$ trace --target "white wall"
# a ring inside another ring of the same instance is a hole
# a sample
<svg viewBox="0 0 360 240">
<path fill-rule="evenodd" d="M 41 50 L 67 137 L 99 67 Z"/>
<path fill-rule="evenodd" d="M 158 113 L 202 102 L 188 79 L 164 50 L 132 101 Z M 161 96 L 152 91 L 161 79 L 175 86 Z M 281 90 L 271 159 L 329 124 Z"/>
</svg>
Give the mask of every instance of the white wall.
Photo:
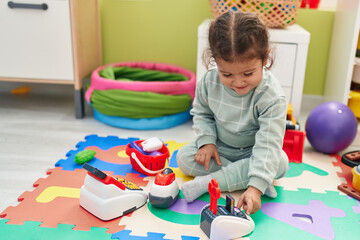
<svg viewBox="0 0 360 240">
<path fill-rule="evenodd" d="M 337 1 L 339 0 L 320 0 L 319 8 L 322 9 L 335 9 L 337 4 Z M 347 0 L 342 0 L 345 1 Z"/>
</svg>

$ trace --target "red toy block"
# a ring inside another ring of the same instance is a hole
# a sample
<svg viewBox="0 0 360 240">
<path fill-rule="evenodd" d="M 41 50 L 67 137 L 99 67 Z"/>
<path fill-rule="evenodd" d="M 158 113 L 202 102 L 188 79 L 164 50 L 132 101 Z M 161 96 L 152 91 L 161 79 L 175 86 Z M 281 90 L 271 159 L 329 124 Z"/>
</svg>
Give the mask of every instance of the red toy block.
<svg viewBox="0 0 360 240">
<path fill-rule="evenodd" d="M 301 163 L 302 161 L 303 152 L 306 133 L 305 131 L 293 130 L 289 130 L 289 129 L 285 131 L 285 133 L 283 147 L 283 149 L 287 155 L 289 159 L 289 162 Z"/>
</svg>

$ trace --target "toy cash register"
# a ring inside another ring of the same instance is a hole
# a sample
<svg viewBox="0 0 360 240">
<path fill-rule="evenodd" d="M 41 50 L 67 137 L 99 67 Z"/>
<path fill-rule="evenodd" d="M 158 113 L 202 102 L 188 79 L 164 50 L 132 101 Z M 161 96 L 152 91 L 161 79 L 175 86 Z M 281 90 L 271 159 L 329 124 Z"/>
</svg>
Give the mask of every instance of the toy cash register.
<svg viewBox="0 0 360 240">
<path fill-rule="evenodd" d="M 80 193 L 80 205 L 85 209 L 102 220 L 107 221 L 127 214 L 143 206 L 147 201 L 147 194 L 139 187 L 133 183 L 129 182 L 124 179 L 117 178 L 110 176 L 96 168 L 86 163 L 83 166 L 84 169 L 88 170 L 88 174 L 86 175 L 84 184 L 81 188 Z"/>
<path fill-rule="evenodd" d="M 210 203 L 203 208 L 201 212 L 200 227 L 207 236 L 212 240 L 233 239 L 242 237 L 249 234 L 254 230 L 255 226 L 254 222 L 251 217 L 242 212 L 240 209 L 234 206 L 234 199 L 228 193 L 226 196 L 226 206 L 221 205 L 217 205 L 217 199 L 220 198 L 220 194 L 221 192 L 216 179 L 212 179 L 209 185 L 209 192 L 211 196 Z"/>
</svg>

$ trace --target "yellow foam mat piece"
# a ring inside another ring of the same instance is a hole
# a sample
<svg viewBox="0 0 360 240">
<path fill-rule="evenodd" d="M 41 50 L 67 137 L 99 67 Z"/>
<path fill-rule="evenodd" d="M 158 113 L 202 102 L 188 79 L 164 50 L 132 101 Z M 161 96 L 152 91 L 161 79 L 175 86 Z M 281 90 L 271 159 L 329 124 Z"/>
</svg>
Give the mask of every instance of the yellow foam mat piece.
<svg viewBox="0 0 360 240">
<path fill-rule="evenodd" d="M 80 198 L 80 188 L 60 187 L 56 186 L 52 186 L 45 189 L 36 199 L 37 202 L 43 203 L 47 203 L 53 201 L 55 198 L 60 197 L 76 198 Z"/>
</svg>

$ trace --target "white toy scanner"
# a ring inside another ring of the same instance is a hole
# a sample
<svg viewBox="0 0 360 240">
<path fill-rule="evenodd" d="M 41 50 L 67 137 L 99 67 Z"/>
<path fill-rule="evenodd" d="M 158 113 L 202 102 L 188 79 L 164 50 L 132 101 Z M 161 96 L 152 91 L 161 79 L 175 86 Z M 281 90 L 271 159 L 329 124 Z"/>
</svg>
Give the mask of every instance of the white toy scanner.
<svg viewBox="0 0 360 240">
<path fill-rule="evenodd" d="M 86 163 L 83 166 L 84 169 L 88 170 L 88 174 L 86 175 L 84 184 L 81 188 L 80 193 L 80 205 L 85 209 L 102 220 L 107 221 L 127 214 L 143 206 L 147 201 L 147 194 L 140 188 L 136 185 L 123 179 L 118 179 L 108 175 L 94 167 Z"/>
<path fill-rule="evenodd" d="M 165 168 L 162 172 L 158 173 L 157 174 L 154 181 L 151 186 L 149 196 L 149 200 L 151 204 L 155 207 L 160 208 L 167 208 L 171 206 L 177 199 L 180 191 L 177 183 L 175 180 L 175 173 L 169 168 Z"/>
<path fill-rule="evenodd" d="M 211 196 L 210 203 L 203 208 L 201 212 L 200 227 L 208 237 L 212 240 L 218 240 L 233 239 L 242 237 L 249 234 L 254 230 L 255 226 L 254 222 L 251 217 L 242 212 L 238 207 L 234 207 L 234 199 L 227 193 L 226 200 L 226 206 L 217 205 L 217 200 L 220 196 L 220 188 L 218 188 L 217 181 L 213 178 L 209 185 L 209 192 Z"/>
</svg>

